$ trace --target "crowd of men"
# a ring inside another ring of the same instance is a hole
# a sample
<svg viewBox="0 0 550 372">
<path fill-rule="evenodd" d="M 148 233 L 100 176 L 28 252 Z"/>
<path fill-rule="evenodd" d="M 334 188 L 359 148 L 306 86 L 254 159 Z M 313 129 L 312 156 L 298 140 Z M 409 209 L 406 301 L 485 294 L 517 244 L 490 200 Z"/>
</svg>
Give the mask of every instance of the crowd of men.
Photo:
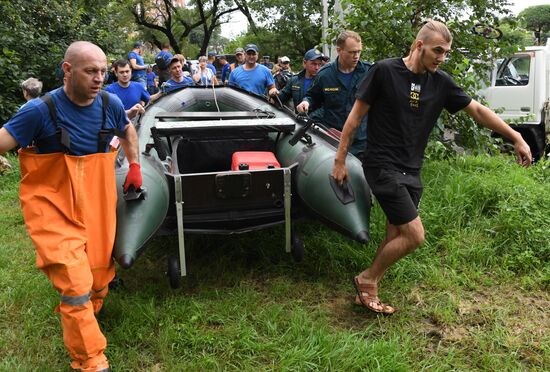
<svg viewBox="0 0 550 372">
<path fill-rule="evenodd" d="M 99 133 L 117 134 L 128 161 L 124 190 L 141 187 L 142 179 L 139 162 L 137 133 L 130 119 L 144 110 L 144 105 L 175 89 L 196 84 L 207 86 L 218 84 L 213 54 L 199 58 L 198 66 L 190 67 L 182 55 L 172 55 L 166 45 L 155 59 L 161 83 L 159 92 L 147 91 L 147 76 L 150 72 L 142 57 L 142 44 L 136 43 L 126 59 L 114 61 L 112 68 L 113 80 L 102 93 L 107 67 L 107 58 L 99 46 L 80 40 L 68 46 L 62 65 L 63 85 L 36 100 L 42 88 L 37 79 L 28 79 L 21 86 L 29 100 L 0 130 L 0 155 L 18 145 L 21 170 L 20 200 L 27 230 L 35 246 L 37 266 L 44 272 L 60 295 L 56 311 L 60 313 L 65 345 L 72 360 L 71 367 L 83 371 L 109 371 L 109 364 L 104 353 L 107 343 L 96 319 L 115 273 L 112 252 L 115 235 L 117 194 L 113 166 L 116 154 Z M 303 68 L 297 75 L 291 74 L 289 57 L 281 57 L 275 66 L 265 55 L 259 64 L 259 48 L 253 43 L 235 51 L 236 62 L 230 63 L 221 56 L 221 83 L 288 102 L 300 113 L 308 112 L 313 120 L 333 129 L 340 139 L 331 176 L 341 185 L 347 180 L 346 160 L 349 152 L 363 160 L 366 179 L 387 218 L 386 234 L 377 251 L 371 265 L 353 278 L 357 304 L 377 313 L 392 314 L 397 308 L 379 301 L 378 289 L 385 272 L 397 261 L 420 246 L 424 240 L 424 228 L 418 212 L 423 189 L 420 176 L 423 156 L 429 135 L 443 109 L 453 113 L 463 110 L 479 123 L 509 139 L 514 145 L 518 163 L 527 168 L 533 160 L 529 147 L 520 134 L 509 127 L 494 113 L 471 98 L 445 73 L 438 69 L 450 51 L 452 40 L 451 32 L 441 22 L 429 21 L 420 29 L 407 57 L 385 59 L 373 65 L 359 60 L 363 48 L 360 35 L 352 31 L 342 31 L 336 42 L 337 59 L 325 65 L 327 58 L 316 49 L 309 49 L 303 56 Z"/>
</svg>

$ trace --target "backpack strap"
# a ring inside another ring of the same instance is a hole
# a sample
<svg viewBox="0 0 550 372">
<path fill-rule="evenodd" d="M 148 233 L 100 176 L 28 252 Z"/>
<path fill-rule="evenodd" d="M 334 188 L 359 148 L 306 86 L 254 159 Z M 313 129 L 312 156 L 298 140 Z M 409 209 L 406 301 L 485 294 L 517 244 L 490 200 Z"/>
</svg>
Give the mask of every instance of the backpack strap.
<svg viewBox="0 0 550 372">
<path fill-rule="evenodd" d="M 120 130 L 117 128 L 106 128 L 106 112 L 108 107 L 109 101 L 109 93 L 105 91 L 102 91 L 102 126 L 98 134 L 98 152 L 106 152 L 107 146 L 109 143 L 112 136 L 115 135 L 121 138 L 125 138 L 125 132 Z"/>
<path fill-rule="evenodd" d="M 51 118 L 56 129 L 56 137 L 62 148 L 64 153 L 70 153 L 70 147 L 71 149 L 70 141 L 70 137 L 68 131 L 64 128 L 59 126 L 58 123 L 56 109 L 55 104 L 50 94 L 45 94 L 39 98 L 47 105 Z"/>
</svg>

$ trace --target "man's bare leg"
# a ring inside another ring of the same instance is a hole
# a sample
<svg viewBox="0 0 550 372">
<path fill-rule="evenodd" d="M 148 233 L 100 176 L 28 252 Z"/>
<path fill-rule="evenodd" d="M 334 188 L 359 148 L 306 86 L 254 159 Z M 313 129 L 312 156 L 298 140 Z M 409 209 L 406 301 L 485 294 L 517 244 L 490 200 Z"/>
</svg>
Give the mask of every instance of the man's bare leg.
<svg viewBox="0 0 550 372">
<path fill-rule="evenodd" d="M 412 221 L 406 224 L 398 225 L 387 224 L 386 232 L 386 236 L 377 251 L 375 257 L 371 266 L 359 274 L 357 278 L 358 283 L 371 285 L 375 293 L 368 293 L 372 297 L 377 297 L 377 292 L 378 284 L 388 268 L 400 259 L 413 251 L 423 243 L 424 239 L 424 229 L 419 215 Z M 382 312 L 384 307 L 379 301 L 369 301 L 369 306 Z"/>
</svg>

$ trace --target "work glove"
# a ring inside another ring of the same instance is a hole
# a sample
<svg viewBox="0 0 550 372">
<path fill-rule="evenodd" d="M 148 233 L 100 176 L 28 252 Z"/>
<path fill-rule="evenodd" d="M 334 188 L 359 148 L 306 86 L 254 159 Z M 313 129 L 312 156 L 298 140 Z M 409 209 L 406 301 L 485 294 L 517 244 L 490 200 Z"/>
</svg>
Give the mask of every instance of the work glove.
<svg viewBox="0 0 550 372">
<path fill-rule="evenodd" d="M 140 165 L 137 163 L 131 163 L 129 167 L 129 170 L 127 174 L 123 188 L 126 193 L 130 185 L 132 185 L 136 191 L 137 190 L 142 186 L 142 177 L 140 169 Z"/>
</svg>

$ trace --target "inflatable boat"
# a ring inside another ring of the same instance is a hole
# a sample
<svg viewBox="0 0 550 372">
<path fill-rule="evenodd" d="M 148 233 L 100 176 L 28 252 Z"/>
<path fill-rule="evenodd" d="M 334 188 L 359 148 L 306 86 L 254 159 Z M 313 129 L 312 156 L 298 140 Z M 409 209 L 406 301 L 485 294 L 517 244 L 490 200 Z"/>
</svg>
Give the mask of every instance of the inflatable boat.
<svg viewBox="0 0 550 372">
<path fill-rule="evenodd" d="M 331 172 L 338 141 L 329 131 L 305 118 L 298 117 L 285 107 L 268 102 L 265 98 L 231 87 L 187 87 L 164 96 L 148 107 L 136 123 L 139 139 L 139 150 L 143 184 L 142 189 L 123 194 L 122 186 L 129 166 L 122 149 L 117 157 L 116 170 L 119 197 L 117 207 L 117 230 L 113 256 L 123 268 L 130 268 L 146 246 L 146 242 L 163 226 L 171 223 L 178 238 L 179 257 L 171 256 L 168 261 L 168 274 L 172 287 L 178 287 L 180 278 L 186 275 L 185 250 L 185 235 L 189 233 L 202 234 L 233 234 L 247 232 L 283 224 L 285 229 L 285 250 L 299 260 L 303 254 L 303 244 L 292 228 L 292 220 L 298 217 L 310 216 L 361 243 L 368 242 L 371 195 L 359 160 L 350 154 L 346 161 L 350 177 L 347 183 L 341 186 L 332 179 Z"/>
</svg>

